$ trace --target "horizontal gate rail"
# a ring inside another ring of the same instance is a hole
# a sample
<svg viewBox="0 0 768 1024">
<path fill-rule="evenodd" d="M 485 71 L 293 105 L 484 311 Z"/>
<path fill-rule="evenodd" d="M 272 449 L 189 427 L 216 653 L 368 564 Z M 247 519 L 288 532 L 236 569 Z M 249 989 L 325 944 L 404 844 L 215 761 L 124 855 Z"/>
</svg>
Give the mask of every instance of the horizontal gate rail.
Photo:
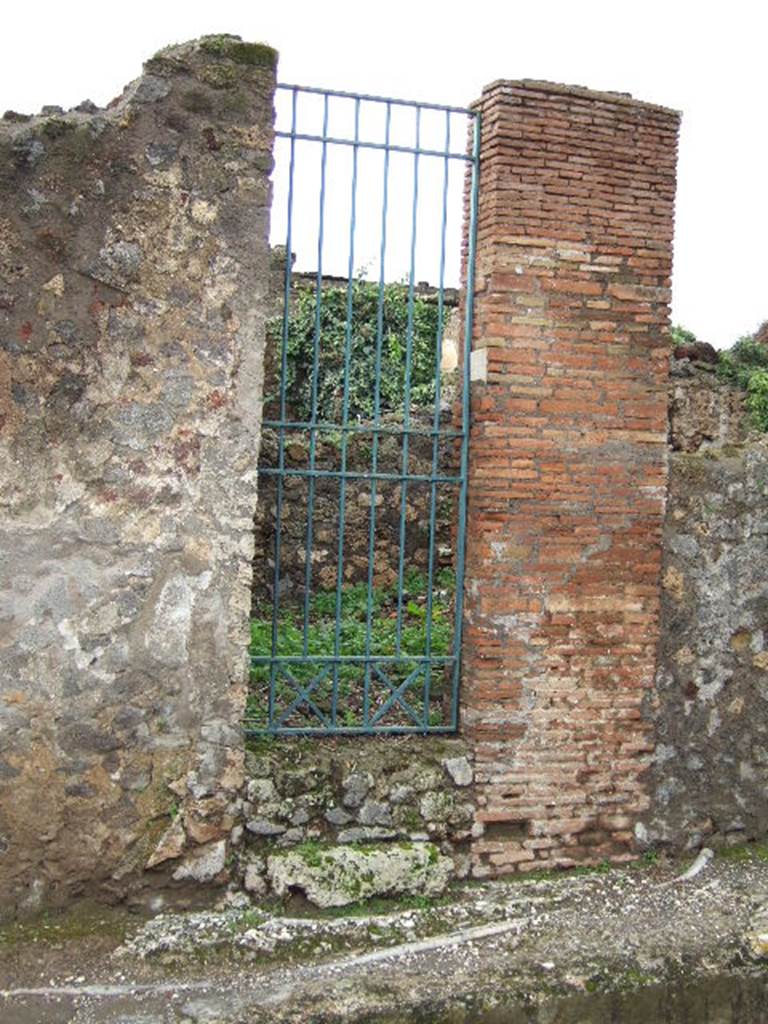
<svg viewBox="0 0 768 1024">
<path fill-rule="evenodd" d="M 461 483 L 462 476 L 445 476 L 409 474 L 366 473 L 343 470 L 339 471 L 310 469 L 280 469 L 265 467 L 259 471 L 265 476 L 273 475 L 282 477 L 317 478 L 359 479 L 370 480 L 392 480 L 410 482 Z"/>
<path fill-rule="evenodd" d="M 389 144 L 382 144 L 362 140 L 354 141 L 332 136 L 297 133 L 293 135 L 279 131 L 275 133 L 277 137 L 290 138 L 303 141 L 309 141 L 348 146 L 358 149 L 370 149 L 422 156 L 431 156 L 466 161 L 466 154 L 454 153 L 447 153 L 443 151 Z"/>
<path fill-rule="evenodd" d="M 314 94 L 323 97 L 348 99 L 356 101 L 406 108 L 415 108 L 469 116 L 474 119 L 478 119 L 476 112 L 469 108 L 440 104 L 424 101 L 411 100 L 359 93 L 285 83 L 278 83 L 278 89 L 293 93 L 298 92 L 310 95 Z M 466 160 L 473 158 L 465 152 L 461 156 Z"/>
<path fill-rule="evenodd" d="M 320 423 L 264 420 L 261 425 L 266 428 L 290 429 L 338 432 L 344 431 L 353 432 L 400 435 L 404 433 L 422 436 L 436 436 L 444 438 L 460 438 L 464 435 L 462 431 L 441 430 L 410 427 L 384 427 L 355 424 L 344 425 L 331 423 Z"/>
<path fill-rule="evenodd" d="M 285 185 L 285 264 L 280 321 L 272 335 L 280 350 L 273 371 L 280 388 L 265 398 L 264 438 L 271 438 L 268 456 L 262 453 L 260 498 L 274 533 L 272 583 L 255 603 L 246 732 L 253 734 L 304 735 L 451 732 L 457 728 L 462 615 L 469 416 L 468 345 L 459 368 L 459 401 L 451 423 L 444 423 L 441 367 L 446 317 L 445 284 L 450 168 L 464 165 L 471 200 L 464 331 L 470 337 L 479 139 L 478 114 L 465 108 L 283 84 L 278 86 L 287 125 L 278 112 L 278 170 Z M 317 224 L 313 290 L 303 289 L 309 317 L 306 335 L 293 322 L 298 297 L 292 286 L 293 245 L 308 219 Z M 409 238 L 404 279 L 394 286 L 386 280 L 395 191 L 410 180 L 409 208 L 395 225 Z M 415 283 L 418 245 L 435 250 L 438 282 L 427 315 Z M 356 244 L 362 224 L 368 231 L 378 223 L 378 266 L 375 280 L 355 275 Z M 360 507 L 367 518 L 367 568 L 347 563 L 353 505 L 360 533 Z M 329 285 L 322 270 L 327 247 L 338 242 L 346 232 L 346 277 Z M 351 166 L 345 183 L 349 216 L 345 224 L 329 211 L 329 191 L 339 187 L 337 151 Z M 361 154 L 378 163 L 379 210 L 361 196 Z M 334 586 L 315 568 L 319 536 L 335 538 Z M 454 515 L 452 568 L 446 567 L 439 537 L 446 535 L 445 509 L 450 505 Z M 412 528 L 426 536 L 427 555 L 418 568 L 409 562 Z M 438 209 L 440 226 L 425 240 L 421 219 L 425 202 Z M 306 169 L 319 186 L 311 203 L 296 199 Z M 362 372 L 370 388 L 362 407 L 351 376 Z M 406 312 L 395 330 L 389 303 L 396 300 Z M 312 102 L 323 127 L 302 123 Z M 341 133 L 331 119 L 340 111 L 348 118 L 349 130 Z M 384 113 L 383 129 L 371 114 L 369 104 Z M 410 117 L 410 139 L 395 132 Z M 343 324 L 330 320 L 331 298 Z M 390 560 L 383 569 L 378 560 L 383 549 Z M 323 521 L 331 502 L 333 522 Z M 436 167 L 432 180 L 424 171 Z"/>
</svg>

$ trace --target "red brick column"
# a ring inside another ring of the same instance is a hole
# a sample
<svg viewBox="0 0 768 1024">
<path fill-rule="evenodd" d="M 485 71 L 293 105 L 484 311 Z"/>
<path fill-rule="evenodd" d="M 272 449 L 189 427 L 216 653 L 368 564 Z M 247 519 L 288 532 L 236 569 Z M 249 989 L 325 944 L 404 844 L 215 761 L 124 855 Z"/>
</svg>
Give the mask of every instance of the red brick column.
<svg viewBox="0 0 768 1024">
<path fill-rule="evenodd" d="M 632 857 L 633 823 L 646 804 L 643 777 L 653 745 L 641 705 L 653 681 L 658 630 L 661 533 L 666 484 L 668 326 L 678 114 L 617 94 L 526 81 L 493 83 L 479 100 L 482 134 L 474 335 L 463 694 L 463 726 L 474 743 L 480 804 L 473 851 L 476 875 Z"/>
</svg>

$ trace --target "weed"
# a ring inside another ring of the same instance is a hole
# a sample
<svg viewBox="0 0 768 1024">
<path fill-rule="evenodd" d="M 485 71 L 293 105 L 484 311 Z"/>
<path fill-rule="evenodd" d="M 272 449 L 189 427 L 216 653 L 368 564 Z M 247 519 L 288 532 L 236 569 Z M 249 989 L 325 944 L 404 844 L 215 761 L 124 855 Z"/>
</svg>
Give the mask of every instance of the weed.
<svg viewBox="0 0 768 1024">
<path fill-rule="evenodd" d="M 322 848 L 321 844 L 315 841 L 309 840 L 300 844 L 293 848 L 292 852 L 298 854 L 309 867 L 320 868 L 323 864 Z"/>
<path fill-rule="evenodd" d="M 230 931 L 235 932 L 243 932 L 251 929 L 260 927 L 266 919 L 264 913 L 254 909 L 249 909 L 244 911 L 241 915 L 231 922 L 230 926 Z"/>
<path fill-rule="evenodd" d="M 748 843 L 725 847 L 718 851 L 718 857 L 725 860 L 747 863 L 754 860 L 758 860 L 764 862 L 768 862 L 768 844 L 750 842 Z"/>
</svg>

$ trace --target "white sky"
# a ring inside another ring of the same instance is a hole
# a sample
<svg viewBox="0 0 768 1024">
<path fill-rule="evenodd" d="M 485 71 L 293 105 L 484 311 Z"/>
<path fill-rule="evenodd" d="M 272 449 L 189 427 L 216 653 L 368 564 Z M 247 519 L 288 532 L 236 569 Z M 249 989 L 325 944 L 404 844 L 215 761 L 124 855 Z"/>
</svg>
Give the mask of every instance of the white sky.
<svg viewBox="0 0 768 1024">
<path fill-rule="evenodd" d="M 87 97 L 104 105 L 140 72 L 142 61 L 164 45 L 212 32 L 233 32 L 248 40 L 268 42 L 280 51 L 279 77 L 282 81 L 467 106 L 494 79 L 531 77 L 632 93 L 636 97 L 684 111 L 679 170 L 672 318 L 721 348 L 768 319 L 768 45 L 768 10 L 763 3 L 734 0 L 727 4 L 709 2 L 564 0 L 463 3 L 389 0 L 383 4 L 324 0 L 261 3 L 257 0 L 143 0 L 119 3 L 102 0 L 30 0 L 6 4 L 0 41 L 0 108 L 34 113 L 45 103 L 70 107 Z"/>
</svg>

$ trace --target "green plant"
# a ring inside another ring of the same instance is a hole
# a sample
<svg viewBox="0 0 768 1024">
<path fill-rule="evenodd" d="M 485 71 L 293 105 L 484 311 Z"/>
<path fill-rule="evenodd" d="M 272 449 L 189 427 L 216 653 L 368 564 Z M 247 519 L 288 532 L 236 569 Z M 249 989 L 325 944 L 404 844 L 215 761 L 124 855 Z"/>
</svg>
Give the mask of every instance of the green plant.
<svg viewBox="0 0 768 1024">
<path fill-rule="evenodd" d="M 720 354 L 718 372 L 721 377 L 736 384 L 745 390 L 747 394 L 745 404 L 753 424 L 759 430 L 768 431 L 768 347 L 750 334 L 739 339 L 731 349 Z"/>
<path fill-rule="evenodd" d="M 338 624 L 338 654 L 359 656 L 368 649 L 372 657 L 389 658 L 395 649 L 398 628 L 397 587 L 372 589 L 370 596 L 370 635 L 367 641 L 369 596 L 367 585 L 363 583 L 345 586 L 341 592 L 341 611 Z M 400 622 L 400 660 L 386 664 L 386 672 L 393 682 L 402 683 L 418 664 L 408 659 L 422 656 L 426 650 L 428 625 L 426 610 L 428 579 L 422 571 L 410 570 L 404 576 L 404 588 L 408 596 L 402 603 Z M 306 661 L 283 662 L 294 681 L 305 685 L 317 677 L 321 662 L 335 655 L 337 639 L 336 590 L 320 590 L 309 601 L 306 641 Z M 339 723 L 350 728 L 362 724 L 365 667 L 355 662 L 338 665 L 335 678 L 331 671 L 312 688 L 311 700 L 325 712 L 329 710 L 335 687 Z M 432 598 L 430 649 L 433 656 L 441 657 L 450 654 L 453 626 L 451 610 L 455 586 L 451 571 L 442 571 L 437 579 Z M 277 655 L 283 658 L 300 658 L 305 654 L 304 602 L 283 600 L 279 606 L 277 628 Z M 249 722 L 259 726 L 265 719 L 265 696 L 270 677 L 269 665 L 258 661 L 251 669 L 251 683 L 246 715 Z M 272 654 L 272 607 L 265 605 L 255 608 L 251 626 L 250 654 L 255 658 L 268 657 Z M 297 698 L 297 690 L 289 678 L 279 672 L 274 683 L 278 706 L 284 708 Z M 437 701 L 442 694 L 443 674 L 433 667 L 429 691 Z M 429 724 L 439 725 L 443 719 L 439 708 L 430 707 Z M 420 709 L 419 697 L 408 691 L 403 696 Z M 370 682 L 374 689 L 377 684 L 375 673 L 371 672 Z M 423 679 L 414 684 L 417 693 Z M 396 704 L 392 713 L 400 713 Z"/>
<path fill-rule="evenodd" d="M 763 431 L 768 431 L 768 369 L 756 369 L 752 374 L 747 385 L 747 392 L 746 407 L 755 425 Z"/>
<path fill-rule="evenodd" d="M 243 42 L 239 37 L 224 34 L 204 36 L 199 43 L 199 49 L 203 52 L 211 55 L 229 58 L 234 62 L 247 65 L 258 66 L 274 67 L 277 59 L 277 54 L 274 49 L 264 44 Z"/>
<path fill-rule="evenodd" d="M 254 909 L 249 909 L 244 911 L 240 916 L 229 923 L 229 931 L 233 933 L 241 933 L 250 929 L 258 928 L 266 919 L 264 914 L 258 910 Z"/>
<path fill-rule="evenodd" d="M 766 862 L 768 859 L 768 845 L 753 842 L 743 844 L 739 844 L 731 847 L 726 847 L 717 851 L 718 857 L 728 860 L 740 862 L 749 862 L 755 860 Z"/>
<path fill-rule="evenodd" d="M 318 868 L 323 865 L 322 848 L 318 842 L 312 840 L 308 840 L 294 847 L 294 852 L 300 856 L 308 866 Z"/>
<path fill-rule="evenodd" d="M 384 414 L 402 410 L 405 397 L 406 364 L 410 348 L 410 403 L 416 406 L 434 402 L 439 311 L 437 303 L 415 293 L 409 312 L 409 287 L 404 284 L 389 284 L 380 289 L 378 284 L 358 278 L 350 283 L 351 297 L 346 287 L 331 286 L 322 289 L 319 306 L 314 289 L 297 288 L 292 296 L 287 332 L 285 393 L 289 417 L 301 421 L 309 419 L 313 405 L 313 381 L 316 377 L 315 403 L 324 421 L 340 420 L 345 396 L 345 350 L 349 343 L 349 373 L 346 387 L 349 417 L 371 418 L 375 408 L 375 367 L 380 360 L 379 391 L 379 411 Z M 276 349 L 281 346 L 284 326 L 283 317 L 275 317 L 268 325 L 268 336 Z M 276 401 L 276 383 L 272 381 L 272 392 L 266 399 L 267 405 Z"/>
<path fill-rule="evenodd" d="M 696 335 L 691 331 L 678 324 L 671 327 L 670 332 L 671 339 L 673 346 L 685 344 L 695 344 L 698 340 Z"/>
</svg>

